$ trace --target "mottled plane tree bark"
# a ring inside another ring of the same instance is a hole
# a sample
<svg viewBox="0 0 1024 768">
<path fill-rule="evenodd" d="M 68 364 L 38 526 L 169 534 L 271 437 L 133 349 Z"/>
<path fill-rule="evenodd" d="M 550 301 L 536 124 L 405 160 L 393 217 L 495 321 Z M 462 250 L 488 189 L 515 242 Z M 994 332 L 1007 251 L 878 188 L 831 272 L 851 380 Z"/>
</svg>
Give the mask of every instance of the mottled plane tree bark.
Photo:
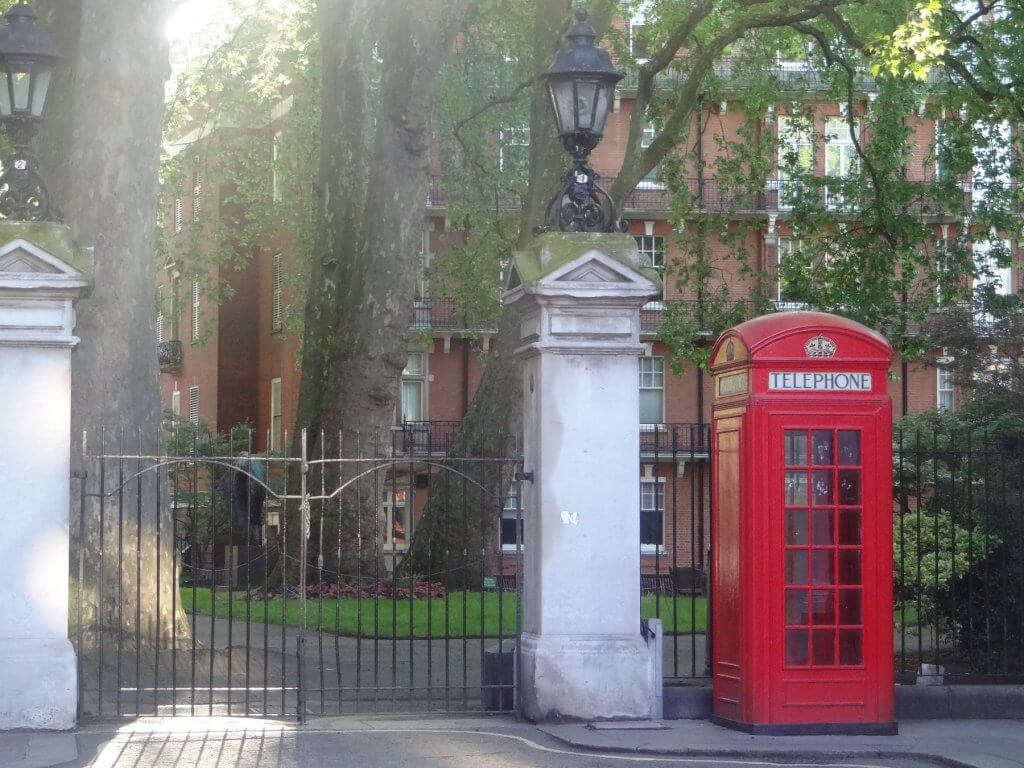
<svg viewBox="0 0 1024 768">
<path fill-rule="evenodd" d="M 157 453 L 161 443 L 161 418 L 154 308 L 154 251 L 164 90 L 170 72 L 165 26 L 173 0 L 37 0 L 33 4 L 42 22 L 53 32 L 65 55 L 50 101 L 50 112 L 39 140 L 40 162 L 56 206 L 79 244 L 94 248 L 95 285 L 91 296 L 79 303 L 77 332 L 82 341 L 72 358 L 72 421 L 73 467 L 86 470 L 78 452 L 84 430 L 90 433 L 90 451 L 118 449 L 123 429 L 125 450 Z M 107 516 L 106 530 L 100 532 L 97 504 L 86 505 L 85 539 L 78 537 L 78 484 L 73 485 L 72 542 L 72 600 L 82 599 L 84 625 L 114 627 L 147 643 L 172 635 L 175 624 L 171 597 L 177 582 L 174 563 L 171 510 L 157 502 L 157 478 L 152 472 L 144 484 L 139 505 L 134 484 L 126 488 L 122 550 L 117 549 L 116 514 Z M 100 568 L 100 533 L 106 539 L 105 568 Z M 78 555 L 85 559 L 84 581 L 78 582 Z M 157 527 L 161 530 L 160 568 L 157 564 Z M 126 566 L 120 575 L 115 565 L 118 555 Z M 72 622 L 78 619 L 78 605 L 72 604 Z M 105 445 L 100 446 L 100 429 L 105 431 Z M 188 631 L 178 615 L 178 630 Z"/>
</svg>

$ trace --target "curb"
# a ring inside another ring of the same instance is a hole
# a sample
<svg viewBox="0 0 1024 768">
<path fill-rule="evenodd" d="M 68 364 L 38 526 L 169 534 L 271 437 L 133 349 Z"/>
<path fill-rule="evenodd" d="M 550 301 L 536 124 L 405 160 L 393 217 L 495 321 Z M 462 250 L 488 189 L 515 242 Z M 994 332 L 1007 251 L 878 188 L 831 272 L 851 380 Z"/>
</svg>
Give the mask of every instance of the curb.
<svg viewBox="0 0 1024 768">
<path fill-rule="evenodd" d="M 895 713 L 897 720 L 926 719 L 965 719 L 974 720 L 997 719 L 1024 719 L 1024 685 L 948 685 L 930 686 L 896 685 L 895 690 Z M 707 719 L 711 717 L 711 691 L 709 687 L 687 686 L 664 687 L 664 715 L 666 720 L 689 719 Z"/>
</svg>

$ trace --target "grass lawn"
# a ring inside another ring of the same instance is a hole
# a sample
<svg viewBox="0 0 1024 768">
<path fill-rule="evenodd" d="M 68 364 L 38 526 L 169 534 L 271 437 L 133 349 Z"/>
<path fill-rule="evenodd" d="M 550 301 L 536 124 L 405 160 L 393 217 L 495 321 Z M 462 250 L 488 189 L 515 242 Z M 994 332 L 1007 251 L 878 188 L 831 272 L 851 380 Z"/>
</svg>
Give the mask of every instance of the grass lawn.
<svg viewBox="0 0 1024 768">
<path fill-rule="evenodd" d="M 342 598 L 308 599 L 306 625 L 347 636 L 408 638 L 411 626 L 414 637 L 462 637 L 497 637 L 500 623 L 502 636 L 515 634 L 516 594 L 488 592 L 451 592 L 447 599 L 389 600 Z M 226 590 L 218 589 L 215 603 L 210 588 L 195 588 L 194 600 L 192 587 L 182 587 L 181 602 L 186 612 L 245 620 L 248 608 L 249 621 L 298 627 L 301 623 L 300 607 L 297 599 L 283 600 L 279 597 L 249 602 L 236 593 L 231 602 Z M 645 595 L 642 599 L 642 616 L 647 619 L 660 614 L 667 634 L 672 632 L 673 618 L 676 632 L 683 633 L 692 631 L 695 615 L 697 631 L 704 631 L 706 624 L 706 600 L 702 597 L 678 597 L 674 598 Z"/>
</svg>

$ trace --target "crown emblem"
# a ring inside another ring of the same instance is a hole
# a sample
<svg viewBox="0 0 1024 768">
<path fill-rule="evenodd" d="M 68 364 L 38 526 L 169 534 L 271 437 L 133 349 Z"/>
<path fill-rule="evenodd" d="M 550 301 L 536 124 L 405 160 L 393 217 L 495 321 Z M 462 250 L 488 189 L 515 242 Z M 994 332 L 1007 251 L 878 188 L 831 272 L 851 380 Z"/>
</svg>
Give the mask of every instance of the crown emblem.
<svg viewBox="0 0 1024 768">
<path fill-rule="evenodd" d="M 804 346 L 805 352 L 808 357 L 815 358 L 830 358 L 835 356 L 837 349 L 836 343 L 831 339 L 819 334 L 819 335 L 807 341 Z"/>
</svg>

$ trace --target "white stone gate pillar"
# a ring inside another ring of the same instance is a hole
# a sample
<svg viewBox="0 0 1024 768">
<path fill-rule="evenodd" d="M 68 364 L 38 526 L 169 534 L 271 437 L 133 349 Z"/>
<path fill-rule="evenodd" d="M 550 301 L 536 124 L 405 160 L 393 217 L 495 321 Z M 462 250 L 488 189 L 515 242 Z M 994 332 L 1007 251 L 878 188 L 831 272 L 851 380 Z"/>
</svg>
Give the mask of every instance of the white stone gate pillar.
<svg viewBox="0 0 1024 768">
<path fill-rule="evenodd" d="M 69 230 L 61 225 L 0 222 L 0 359 L 0 519 L 4 520 L 0 543 L 0 729 L 28 728 L 67 729 L 75 726 L 77 694 L 75 651 L 68 638 L 70 443 L 70 355 L 76 343 L 74 301 L 88 289 L 86 254 L 73 248 Z"/>
<path fill-rule="evenodd" d="M 530 478 L 523 482 L 524 536 L 524 608 L 519 697 L 523 714 L 532 720 L 642 718 L 652 716 L 651 656 L 641 634 L 639 516 L 639 415 L 638 356 L 643 352 L 639 338 L 641 306 L 659 291 L 656 271 L 640 267 L 635 242 L 629 235 L 547 233 L 537 238 L 526 251 L 516 254 L 506 287 L 505 302 L 520 311 L 524 423 L 524 470 Z"/>
</svg>

